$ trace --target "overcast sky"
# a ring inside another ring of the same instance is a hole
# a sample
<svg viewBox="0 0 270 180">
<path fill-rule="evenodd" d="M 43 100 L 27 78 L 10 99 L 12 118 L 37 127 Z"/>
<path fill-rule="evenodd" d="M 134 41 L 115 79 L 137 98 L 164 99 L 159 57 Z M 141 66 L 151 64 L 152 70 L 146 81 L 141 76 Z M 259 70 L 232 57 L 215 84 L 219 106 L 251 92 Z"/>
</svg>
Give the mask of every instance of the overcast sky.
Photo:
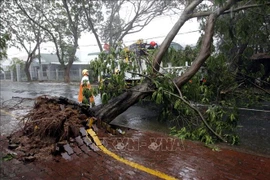
<svg viewBox="0 0 270 180">
<path fill-rule="evenodd" d="M 178 19 L 180 17 L 175 15 L 170 17 L 158 17 L 155 19 L 146 27 L 140 32 L 134 34 L 128 35 L 124 38 L 124 44 L 128 46 L 129 45 L 135 42 L 139 39 L 145 40 L 146 42 L 155 41 L 159 44 L 161 44 L 163 40 Z M 187 21 L 173 41 L 178 43 L 183 46 L 188 45 L 195 45 L 200 35 L 198 31 L 199 26 L 195 18 L 194 20 Z M 88 33 L 83 35 L 79 42 L 80 49 L 78 50 L 77 55 L 83 61 L 87 59 L 87 54 L 93 52 L 98 52 L 99 50 L 95 39 L 93 35 Z M 26 54 L 24 52 L 14 48 L 10 48 L 8 51 L 8 58 L 25 56 Z M 46 53 L 53 52 L 54 46 L 52 43 L 41 44 L 41 52 Z"/>
</svg>

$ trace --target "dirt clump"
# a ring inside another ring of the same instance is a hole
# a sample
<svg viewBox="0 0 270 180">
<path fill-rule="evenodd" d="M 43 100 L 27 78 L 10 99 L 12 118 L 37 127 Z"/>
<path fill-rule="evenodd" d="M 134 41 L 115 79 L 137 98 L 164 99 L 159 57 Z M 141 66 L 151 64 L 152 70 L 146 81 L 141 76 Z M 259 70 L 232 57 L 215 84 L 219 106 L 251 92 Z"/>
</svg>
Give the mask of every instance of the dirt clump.
<svg viewBox="0 0 270 180">
<path fill-rule="evenodd" d="M 74 141 L 74 138 L 80 135 L 80 128 L 86 125 L 88 117 L 92 117 L 93 113 L 89 107 L 67 99 L 62 97 L 55 97 L 41 96 L 36 98 L 33 109 L 22 119 L 24 125 L 22 129 L 12 134 L 8 137 L 9 141 L 9 149 L 14 150 L 18 156 L 17 157 L 18 159 L 26 161 L 32 161 L 38 158 L 47 159 L 52 157 L 52 154 L 56 154 L 59 153 L 59 144 L 61 145 L 69 143 Z"/>
</svg>

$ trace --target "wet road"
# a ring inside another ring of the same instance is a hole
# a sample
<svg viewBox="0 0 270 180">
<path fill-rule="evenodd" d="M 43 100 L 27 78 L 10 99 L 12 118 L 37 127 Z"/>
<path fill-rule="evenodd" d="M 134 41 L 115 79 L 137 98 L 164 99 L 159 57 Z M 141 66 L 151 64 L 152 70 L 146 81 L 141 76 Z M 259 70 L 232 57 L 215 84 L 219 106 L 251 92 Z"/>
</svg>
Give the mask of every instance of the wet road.
<svg viewBox="0 0 270 180">
<path fill-rule="evenodd" d="M 23 107 L 18 106 L 13 107 L 16 102 L 16 98 L 34 98 L 41 95 L 60 96 L 66 97 L 75 101 L 77 101 L 78 91 L 78 84 L 52 83 L 39 83 L 37 82 L 33 83 L 19 82 L 1 81 L 1 88 L 0 95 L 1 101 L 1 110 L 3 106 L 7 107 L 13 115 L 21 116 L 31 108 L 33 101 L 25 102 Z M 237 148 L 241 148 L 256 153 L 270 155 L 270 103 L 268 102 L 261 107 L 267 111 L 260 111 L 240 110 L 239 127 L 237 131 L 241 139 L 240 144 Z M 138 130 L 157 131 L 167 133 L 169 132 L 169 126 L 167 123 L 158 121 L 159 109 L 148 104 L 144 105 L 136 104 L 114 119 L 111 123 L 120 126 L 127 127 Z M 10 116 L 1 112 L 1 124 L 0 128 L 1 134 L 8 134 L 13 130 L 18 127 L 18 120 L 15 118 L 10 119 Z M 96 104 L 100 104 L 101 102 L 100 96 L 96 96 L 95 99 Z M 25 106 L 27 102 L 29 106 Z"/>
<path fill-rule="evenodd" d="M 1 81 L 1 90 L 0 92 L 1 108 L 8 109 L 8 113 L 1 111 L 1 123 L 0 127 L 1 135 L 8 135 L 17 128 L 21 127 L 19 123 L 21 117 L 26 114 L 30 110 L 33 105 L 34 101 L 32 99 L 39 96 L 43 95 L 56 96 L 63 96 L 76 101 L 78 94 L 78 88 L 75 83 L 70 85 L 63 83 L 44 83 L 34 82 L 30 83 L 26 82 L 21 82 Z M 97 97 L 97 102 L 98 104 L 100 98 Z M 25 98 L 22 103 L 21 104 L 22 98 Z M 27 98 L 32 98 L 28 100 Z"/>
<path fill-rule="evenodd" d="M 56 83 L 40 83 L 36 82 L 32 83 L 24 82 L 19 82 L 1 81 L 1 102 L 11 99 L 13 98 L 11 97 L 33 98 L 37 97 L 41 95 L 59 96 L 63 96 L 76 101 L 78 96 L 78 85 L 74 84 Z"/>
<path fill-rule="evenodd" d="M 15 98 L 34 98 L 42 95 L 57 96 L 62 96 L 68 98 L 72 100 L 77 101 L 78 93 L 79 89 L 78 84 L 74 83 L 70 84 L 60 83 L 46 83 L 34 82 L 30 83 L 26 82 L 19 82 L 1 81 L 1 92 L 0 90 L 1 106 L 7 107 L 17 103 L 18 99 Z M 152 106 L 143 106 L 138 104 L 129 108 L 126 112 L 121 114 L 117 117 L 111 122 L 112 124 L 131 128 L 135 129 L 140 130 L 160 131 L 168 133 L 169 129 L 166 123 L 162 123 L 157 121 L 158 109 Z M 8 121 L 9 117 L 5 120 L 2 116 L 1 127 L 1 132 L 7 134 L 15 128 L 16 128 L 16 120 Z M 9 107 L 9 108 L 13 109 L 13 114 L 20 116 L 21 112 L 19 112 L 20 107 L 13 108 Z M 95 101 L 96 105 L 102 104 L 101 103 L 100 95 L 95 97 Z M 27 111 L 32 105 L 30 103 L 28 108 L 23 107 L 22 113 Z"/>
</svg>

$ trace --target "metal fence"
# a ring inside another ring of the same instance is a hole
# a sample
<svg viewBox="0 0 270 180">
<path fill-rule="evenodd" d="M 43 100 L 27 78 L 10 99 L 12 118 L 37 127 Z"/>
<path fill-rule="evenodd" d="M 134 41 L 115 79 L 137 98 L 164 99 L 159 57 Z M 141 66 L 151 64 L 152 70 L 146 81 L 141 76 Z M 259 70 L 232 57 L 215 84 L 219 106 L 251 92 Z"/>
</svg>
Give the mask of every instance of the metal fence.
<svg viewBox="0 0 270 180">
<path fill-rule="evenodd" d="M 64 82 L 65 77 L 64 76 L 64 70 L 60 70 L 57 68 L 46 68 L 42 69 L 42 71 L 39 69 L 35 69 L 31 68 L 30 73 L 31 81 L 47 81 L 60 82 Z M 0 78 L 1 80 L 20 81 L 27 81 L 27 77 L 25 71 L 24 73 L 24 69 L 19 65 L 16 65 L 16 68 L 12 70 L 8 71 L 4 71 L 0 72 Z M 190 67 L 187 62 L 185 66 L 174 67 L 170 66 L 161 68 L 161 72 L 165 74 L 167 73 L 174 74 L 178 76 L 180 76 Z M 70 75 L 69 73 L 70 81 L 73 82 L 78 82 L 81 80 L 82 76 L 81 71 L 82 73 L 82 67 L 78 67 L 70 70 Z M 97 82 L 98 78 L 93 71 L 89 70 L 89 76 L 90 82 Z"/>
<path fill-rule="evenodd" d="M 42 72 L 38 71 L 39 72 L 30 71 L 31 80 L 34 81 L 47 81 L 64 82 L 64 70 L 59 70 L 51 71 L 47 70 Z M 1 80 L 18 81 L 27 81 L 27 77 L 25 72 L 24 71 L 20 69 L 21 70 L 2 71 L 0 74 L 0 78 Z M 71 70 L 70 73 L 70 81 L 75 82 L 79 82 L 81 79 L 82 77 L 80 68 L 76 70 Z M 96 80 L 97 79 L 93 76 L 90 76 L 90 80 L 91 82 L 95 82 Z M 94 73 L 90 72 L 90 75 Z"/>
</svg>

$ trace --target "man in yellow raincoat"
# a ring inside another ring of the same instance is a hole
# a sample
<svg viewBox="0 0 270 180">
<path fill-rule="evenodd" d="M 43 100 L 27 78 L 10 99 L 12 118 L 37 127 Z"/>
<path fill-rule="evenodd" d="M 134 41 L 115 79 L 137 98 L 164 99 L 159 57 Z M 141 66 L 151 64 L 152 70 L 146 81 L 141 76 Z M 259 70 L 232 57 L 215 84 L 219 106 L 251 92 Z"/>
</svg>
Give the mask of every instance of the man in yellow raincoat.
<svg viewBox="0 0 270 180">
<path fill-rule="evenodd" d="M 89 79 L 89 74 L 87 69 L 84 69 L 82 72 L 82 76 L 83 76 L 81 80 L 80 85 L 78 97 L 78 101 L 81 103 L 83 102 L 84 98 L 84 94 L 83 93 L 85 88 L 87 88 L 89 90 L 91 89 L 91 85 Z M 88 99 L 84 99 L 87 101 L 87 104 L 89 104 L 93 106 L 94 104 L 94 97 L 92 94 L 89 98 L 89 101 Z"/>
</svg>

